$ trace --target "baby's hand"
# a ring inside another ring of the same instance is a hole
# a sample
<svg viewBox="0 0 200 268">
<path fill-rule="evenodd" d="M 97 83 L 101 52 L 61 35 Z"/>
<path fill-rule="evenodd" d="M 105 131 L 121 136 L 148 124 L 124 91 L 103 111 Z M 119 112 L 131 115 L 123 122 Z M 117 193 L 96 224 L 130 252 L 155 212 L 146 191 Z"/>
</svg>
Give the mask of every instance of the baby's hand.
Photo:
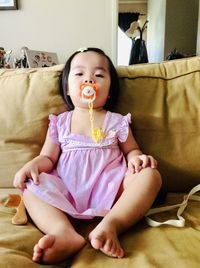
<svg viewBox="0 0 200 268">
<path fill-rule="evenodd" d="M 32 164 L 29 162 L 23 167 L 15 174 L 14 181 L 13 183 L 14 187 L 19 188 L 22 190 L 24 190 L 26 188 L 26 184 L 25 183 L 28 179 L 32 179 L 34 183 L 34 184 L 38 185 L 39 183 L 39 177 L 38 179 L 39 172 L 37 166 Z"/>
<path fill-rule="evenodd" d="M 149 167 L 153 168 L 157 168 L 157 162 L 152 156 L 143 154 L 141 155 L 137 155 L 132 157 L 128 162 L 128 168 L 129 170 L 132 174 L 140 172 L 143 168 Z"/>
</svg>

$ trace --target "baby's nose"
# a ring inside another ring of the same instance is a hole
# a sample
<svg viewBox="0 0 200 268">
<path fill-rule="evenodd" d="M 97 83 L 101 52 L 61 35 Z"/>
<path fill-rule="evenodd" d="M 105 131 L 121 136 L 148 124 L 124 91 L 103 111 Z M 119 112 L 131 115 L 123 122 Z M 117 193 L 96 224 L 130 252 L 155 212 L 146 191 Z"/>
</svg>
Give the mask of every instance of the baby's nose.
<svg viewBox="0 0 200 268">
<path fill-rule="evenodd" d="M 94 81 L 91 79 L 85 79 L 84 83 L 89 83 L 94 84 Z"/>
</svg>

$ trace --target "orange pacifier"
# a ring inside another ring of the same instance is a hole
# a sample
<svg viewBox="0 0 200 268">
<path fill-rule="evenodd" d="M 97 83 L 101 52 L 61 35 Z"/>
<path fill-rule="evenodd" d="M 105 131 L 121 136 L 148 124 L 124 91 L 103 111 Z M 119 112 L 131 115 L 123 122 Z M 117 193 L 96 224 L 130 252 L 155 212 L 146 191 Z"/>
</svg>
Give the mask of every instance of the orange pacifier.
<svg viewBox="0 0 200 268">
<path fill-rule="evenodd" d="M 98 143 L 102 141 L 102 139 L 106 137 L 106 133 L 102 131 L 102 129 L 98 127 L 94 127 L 94 120 L 93 107 L 93 103 L 96 98 L 98 94 L 98 88 L 96 84 L 88 83 L 84 83 L 80 85 L 80 94 L 82 101 L 88 103 L 90 119 L 91 130 L 91 134 L 94 141 Z"/>
<path fill-rule="evenodd" d="M 93 102 L 96 98 L 98 89 L 96 84 L 89 83 L 85 83 L 80 85 L 80 95 L 83 102 L 88 102 L 86 103 Z"/>
</svg>

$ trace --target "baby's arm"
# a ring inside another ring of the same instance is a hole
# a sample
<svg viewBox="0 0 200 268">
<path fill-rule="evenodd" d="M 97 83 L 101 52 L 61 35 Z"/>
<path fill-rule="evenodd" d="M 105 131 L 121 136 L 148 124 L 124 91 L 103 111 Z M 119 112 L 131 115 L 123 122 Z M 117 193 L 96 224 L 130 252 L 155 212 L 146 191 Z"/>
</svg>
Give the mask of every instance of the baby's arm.
<svg viewBox="0 0 200 268">
<path fill-rule="evenodd" d="M 60 149 L 59 145 L 55 144 L 52 140 L 47 133 L 46 139 L 41 151 L 39 155 L 24 165 L 15 175 L 13 185 L 17 188 L 23 189 L 27 186 L 26 185 L 25 183 L 27 179 L 32 179 L 35 184 L 39 184 L 39 180 L 38 175 L 42 172 L 47 172 L 51 171 L 58 159 L 60 151 Z"/>
<path fill-rule="evenodd" d="M 152 156 L 143 154 L 143 153 L 140 149 L 133 135 L 130 126 L 129 128 L 129 132 L 128 137 L 126 141 L 122 143 L 120 143 L 120 147 L 126 157 L 128 164 L 129 171 L 132 173 L 136 173 L 140 171 L 142 169 L 147 167 L 156 168 L 157 166 L 157 162 Z"/>
</svg>

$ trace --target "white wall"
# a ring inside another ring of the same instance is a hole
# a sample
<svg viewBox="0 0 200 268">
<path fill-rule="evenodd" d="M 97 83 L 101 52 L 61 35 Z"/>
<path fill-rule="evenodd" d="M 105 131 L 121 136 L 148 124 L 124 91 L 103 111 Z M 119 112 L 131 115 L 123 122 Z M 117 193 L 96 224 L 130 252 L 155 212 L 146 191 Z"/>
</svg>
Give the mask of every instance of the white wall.
<svg viewBox="0 0 200 268">
<path fill-rule="evenodd" d="M 32 0 L 18 0 L 19 4 L 19 10 L 13 11 L 0 11 L 0 19 L 1 31 L 0 46 L 3 46 L 7 50 L 12 49 L 15 56 L 20 56 L 20 47 L 26 46 L 30 49 L 54 52 L 58 53 L 59 63 L 64 63 L 70 54 L 80 47 L 91 46 L 95 46 L 102 49 L 112 58 L 115 63 L 116 59 L 116 24 L 116 14 L 117 0 Z M 113 34 L 113 28 L 115 28 L 115 32 Z"/>
<path fill-rule="evenodd" d="M 186 55 L 192 55 L 196 53 L 197 41 L 197 26 L 198 20 L 199 0 L 184 0 L 181 5 L 179 0 L 148 0 L 148 18 L 149 20 L 147 36 L 147 48 L 150 62 L 159 62 L 166 59 L 166 57 L 170 52 L 176 48 L 178 51 Z"/>
<path fill-rule="evenodd" d="M 166 13 L 165 15 L 166 5 L 166 0 L 148 0 L 148 14 L 147 18 L 149 22 L 148 24 L 147 39 L 147 50 L 148 54 L 149 62 L 160 62 L 164 57 L 164 53 L 165 33 L 165 19 Z"/>
</svg>

